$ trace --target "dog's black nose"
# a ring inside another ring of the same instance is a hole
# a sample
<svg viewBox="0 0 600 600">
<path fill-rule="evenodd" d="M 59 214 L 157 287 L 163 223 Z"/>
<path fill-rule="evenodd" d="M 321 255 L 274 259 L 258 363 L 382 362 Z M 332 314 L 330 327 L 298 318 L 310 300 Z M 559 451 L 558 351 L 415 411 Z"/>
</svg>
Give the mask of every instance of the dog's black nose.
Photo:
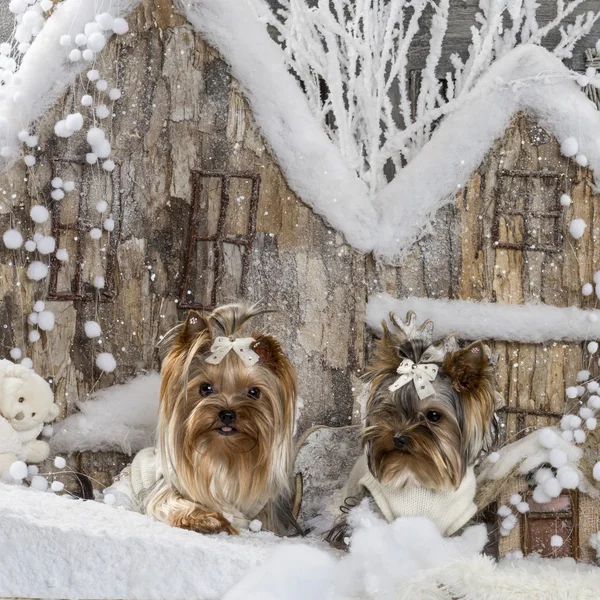
<svg viewBox="0 0 600 600">
<path fill-rule="evenodd" d="M 219 412 L 219 417 L 224 425 L 228 425 L 232 424 L 235 420 L 236 419 L 236 415 L 235 411 L 229 410 L 224 410 Z"/>
<path fill-rule="evenodd" d="M 395 434 L 393 438 L 394 444 L 397 449 L 404 449 L 409 440 L 408 436 L 399 434 Z"/>
</svg>

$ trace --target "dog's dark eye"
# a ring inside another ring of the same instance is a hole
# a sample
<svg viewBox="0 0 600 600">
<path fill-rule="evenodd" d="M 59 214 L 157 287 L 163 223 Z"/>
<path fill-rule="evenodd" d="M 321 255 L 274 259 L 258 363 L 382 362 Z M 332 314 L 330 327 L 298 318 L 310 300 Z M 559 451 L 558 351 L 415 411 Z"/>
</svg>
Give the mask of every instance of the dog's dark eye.
<svg viewBox="0 0 600 600">
<path fill-rule="evenodd" d="M 24 397 L 20 397 L 18 400 L 19 403 L 25 402 L 23 401 L 25 400 Z"/>
<path fill-rule="evenodd" d="M 426 416 L 427 420 L 433 423 L 434 423 L 438 422 L 441 418 L 442 415 L 438 412 L 433 410 L 431 410 L 427 412 Z"/>
<path fill-rule="evenodd" d="M 31 416 L 34 417 L 36 414 L 34 411 Z"/>
<path fill-rule="evenodd" d="M 200 395 L 203 397 L 207 397 L 213 393 L 213 386 L 208 383 L 202 383 L 199 388 Z"/>
<path fill-rule="evenodd" d="M 259 389 L 255 387 L 252 387 L 248 389 L 248 395 L 253 398 L 256 399 L 258 399 L 259 398 L 261 393 Z"/>
</svg>

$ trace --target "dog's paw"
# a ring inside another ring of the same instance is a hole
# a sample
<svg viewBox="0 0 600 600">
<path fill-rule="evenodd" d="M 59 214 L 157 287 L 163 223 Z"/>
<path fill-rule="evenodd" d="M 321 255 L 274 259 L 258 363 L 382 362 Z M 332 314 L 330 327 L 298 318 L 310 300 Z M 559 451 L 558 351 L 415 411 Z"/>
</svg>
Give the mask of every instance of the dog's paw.
<svg viewBox="0 0 600 600">
<path fill-rule="evenodd" d="M 231 535 L 238 535 L 238 532 L 224 515 L 218 512 L 182 511 L 183 512 L 171 514 L 169 521 L 172 526 L 207 534 L 213 534 L 225 532 Z"/>
</svg>

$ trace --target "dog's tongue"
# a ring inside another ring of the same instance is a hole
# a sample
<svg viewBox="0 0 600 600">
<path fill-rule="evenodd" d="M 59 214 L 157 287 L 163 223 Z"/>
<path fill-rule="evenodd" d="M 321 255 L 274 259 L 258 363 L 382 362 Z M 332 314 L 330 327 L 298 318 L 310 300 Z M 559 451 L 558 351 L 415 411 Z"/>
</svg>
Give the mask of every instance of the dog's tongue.
<svg viewBox="0 0 600 600">
<path fill-rule="evenodd" d="M 225 426 L 221 428 L 222 431 L 227 432 L 233 431 L 232 430 L 232 428 L 227 426 Z"/>
</svg>

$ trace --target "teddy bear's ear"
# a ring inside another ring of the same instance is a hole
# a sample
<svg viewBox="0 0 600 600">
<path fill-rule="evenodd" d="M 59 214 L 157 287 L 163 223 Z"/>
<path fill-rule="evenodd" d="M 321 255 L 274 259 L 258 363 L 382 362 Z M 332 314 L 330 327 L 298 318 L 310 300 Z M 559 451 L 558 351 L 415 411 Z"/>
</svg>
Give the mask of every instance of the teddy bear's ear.
<svg viewBox="0 0 600 600">
<path fill-rule="evenodd" d="M 48 413 L 46 417 L 45 422 L 50 422 L 54 420 L 58 417 L 60 411 L 59 407 L 55 404 L 52 404 L 49 409 Z"/>
</svg>

